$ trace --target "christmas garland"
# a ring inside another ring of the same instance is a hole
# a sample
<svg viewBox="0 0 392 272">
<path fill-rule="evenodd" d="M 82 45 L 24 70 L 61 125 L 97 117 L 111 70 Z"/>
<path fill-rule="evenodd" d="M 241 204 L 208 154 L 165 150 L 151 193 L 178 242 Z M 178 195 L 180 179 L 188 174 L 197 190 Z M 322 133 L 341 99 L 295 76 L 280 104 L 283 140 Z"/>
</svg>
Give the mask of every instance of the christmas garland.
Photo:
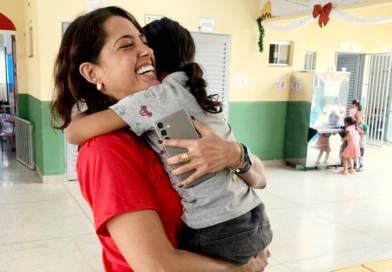
<svg viewBox="0 0 392 272">
<path fill-rule="evenodd" d="M 264 19 L 269 18 L 271 18 L 271 14 L 269 13 L 265 13 L 257 19 L 257 21 L 260 33 L 258 44 L 259 46 L 259 51 L 262 52 L 263 52 L 263 39 L 265 35 L 265 31 L 263 25 L 261 23 Z"/>
</svg>

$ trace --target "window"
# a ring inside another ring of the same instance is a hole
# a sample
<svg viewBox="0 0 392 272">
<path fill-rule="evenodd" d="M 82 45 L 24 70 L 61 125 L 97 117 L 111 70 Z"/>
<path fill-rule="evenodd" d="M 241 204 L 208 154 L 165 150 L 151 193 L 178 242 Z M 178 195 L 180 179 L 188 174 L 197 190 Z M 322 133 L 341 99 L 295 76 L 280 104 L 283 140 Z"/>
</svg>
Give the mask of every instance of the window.
<svg viewBox="0 0 392 272">
<path fill-rule="evenodd" d="M 269 63 L 271 65 L 280 65 L 284 66 L 287 65 L 291 65 L 292 45 L 292 43 L 287 41 L 272 41 L 270 42 Z"/>
<path fill-rule="evenodd" d="M 33 28 L 31 27 L 29 27 L 29 52 L 28 57 L 33 57 Z"/>
<path fill-rule="evenodd" d="M 310 51 L 306 51 L 305 53 L 304 70 L 314 70 L 316 69 L 316 65 L 317 53 L 315 52 Z"/>
</svg>

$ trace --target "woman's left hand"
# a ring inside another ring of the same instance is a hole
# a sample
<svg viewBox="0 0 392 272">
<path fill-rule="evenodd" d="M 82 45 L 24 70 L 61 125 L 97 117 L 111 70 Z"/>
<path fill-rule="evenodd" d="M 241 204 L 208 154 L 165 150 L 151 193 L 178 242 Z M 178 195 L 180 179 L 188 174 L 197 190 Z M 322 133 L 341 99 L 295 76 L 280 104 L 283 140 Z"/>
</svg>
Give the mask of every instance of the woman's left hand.
<svg viewBox="0 0 392 272">
<path fill-rule="evenodd" d="M 181 147 L 188 149 L 188 155 L 189 161 L 180 167 L 173 169 L 171 173 L 174 175 L 180 175 L 195 169 L 197 170 L 189 177 L 180 184 L 185 187 L 193 182 L 198 178 L 207 173 L 217 172 L 228 166 L 233 167 L 237 166 L 240 162 L 241 150 L 238 144 L 233 141 L 226 141 L 209 128 L 196 121 L 193 120 L 193 123 L 198 132 L 202 135 L 203 138 L 191 140 L 179 140 L 171 139 L 162 141 L 161 145 L 166 147 L 170 146 Z M 167 161 L 167 165 L 174 165 L 182 162 L 182 154 L 171 157 Z"/>
</svg>

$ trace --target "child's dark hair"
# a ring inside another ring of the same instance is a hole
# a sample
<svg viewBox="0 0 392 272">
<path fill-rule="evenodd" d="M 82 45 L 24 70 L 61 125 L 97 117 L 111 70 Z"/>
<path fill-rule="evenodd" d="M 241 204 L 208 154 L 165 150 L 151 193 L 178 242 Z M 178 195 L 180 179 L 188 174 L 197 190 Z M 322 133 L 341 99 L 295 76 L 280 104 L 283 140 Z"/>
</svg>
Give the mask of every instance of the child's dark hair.
<svg viewBox="0 0 392 272">
<path fill-rule="evenodd" d="M 352 117 L 346 117 L 344 120 L 344 122 L 348 124 L 349 125 L 354 125 L 356 122 L 354 118 Z"/>
<path fill-rule="evenodd" d="M 352 105 L 356 105 L 358 109 L 358 111 L 361 111 L 362 109 L 362 105 L 361 107 L 360 100 L 358 99 L 356 99 L 352 101 Z"/>
<path fill-rule="evenodd" d="M 203 110 L 212 113 L 218 113 L 222 111 L 222 103 L 217 100 L 218 95 L 207 95 L 207 84 L 203 77 L 203 72 L 200 66 L 194 62 L 195 52 L 195 44 L 190 32 L 179 24 L 179 23 L 168 18 L 164 18 L 154 21 L 148 24 L 142 29 L 147 39 L 148 46 L 153 49 L 156 60 L 156 67 L 158 80 L 165 73 L 171 73 L 179 71 L 185 72 L 189 78 L 188 84 L 192 93 Z"/>
</svg>

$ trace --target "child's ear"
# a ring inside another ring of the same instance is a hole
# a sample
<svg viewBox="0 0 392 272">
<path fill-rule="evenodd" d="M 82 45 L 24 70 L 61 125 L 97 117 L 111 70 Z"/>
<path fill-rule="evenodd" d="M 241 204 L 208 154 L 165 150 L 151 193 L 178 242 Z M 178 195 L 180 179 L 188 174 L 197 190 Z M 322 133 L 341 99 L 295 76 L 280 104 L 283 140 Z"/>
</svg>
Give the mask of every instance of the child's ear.
<svg viewBox="0 0 392 272">
<path fill-rule="evenodd" d="M 100 70 L 99 66 L 96 65 L 89 62 L 85 62 L 80 65 L 79 70 L 80 74 L 89 82 L 93 84 L 103 83 L 100 80 Z"/>
</svg>

